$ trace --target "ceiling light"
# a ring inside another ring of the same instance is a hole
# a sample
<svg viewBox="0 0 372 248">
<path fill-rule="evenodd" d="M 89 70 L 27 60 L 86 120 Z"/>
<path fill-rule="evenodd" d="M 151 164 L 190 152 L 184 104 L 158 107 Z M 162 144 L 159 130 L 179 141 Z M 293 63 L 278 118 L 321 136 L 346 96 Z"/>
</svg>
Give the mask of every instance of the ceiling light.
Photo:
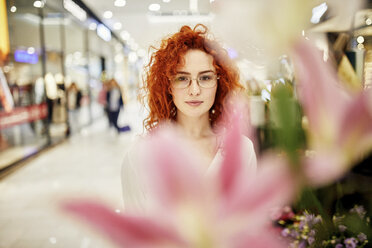
<svg viewBox="0 0 372 248">
<path fill-rule="evenodd" d="M 12 6 L 10 9 L 10 11 L 14 13 L 14 12 L 18 11 L 17 10 L 16 6 Z"/>
<path fill-rule="evenodd" d="M 362 36 L 358 36 L 357 38 L 357 42 L 361 44 L 362 43 L 364 42 L 364 37 Z"/>
<path fill-rule="evenodd" d="M 130 35 L 128 31 L 125 30 L 120 33 L 121 37 L 124 41 L 128 41 L 130 39 Z"/>
<path fill-rule="evenodd" d="M 39 1 L 34 1 L 33 6 L 37 8 L 41 8 L 44 7 L 44 2 L 37 0 Z"/>
<path fill-rule="evenodd" d="M 103 13 L 103 17 L 106 19 L 108 19 L 112 18 L 113 14 L 111 11 L 106 11 Z"/>
<path fill-rule="evenodd" d="M 81 21 L 84 22 L 87 18 L 87 13 L 78 5 L 75 2 L 71 0 L 64 0 L 63 3 L 64 8 L 70 12 L 70 13 Z"/>
<path fill-rule="evenodd" d="M 126 5 L 126 1 L 124 0 L 115 0 L 114 5 L 117 7 L 124 7 Z"/>
<path fill-rule="evenodd" d="M 169 0 L 163 0 L 164 3 L 169 3 L 171 1 Z"/>
<path fill-rule="evenodd" d="M 212 3 L 216 0 L 210 0 L 210 3 Z"/>
<path fill-rule="evenodd" d="M 127 45 L 131 47 L 135 42 L 133 38 L 131 38 L 127 41 Z"/>
<path fill-rule="evenodd" d="M 326 3 L 323 3 L 313 8 L 312 12 L 312 16 L 310 21 L 315 24 L 319 23 L 321 18 L 324 14 L 327 11 L 328 7 Z"/>
<path fill-rule="evenodd" d="M 93 22 L 92 21 L 89 25 L 89 29 L 92 30 L 96 30 L 97 26 L 97 23 Z"/>
<path fill-rule="evenodd" d="M 116 30 L 120 30 L 122 28 L 122 24 L 120 22 L 116 22 L 113 26 L 114 29 Z"/>
<path fill-rule="evenodd" d="M 150 4 L 148 8 L 150 11 L 159 11 L 160 9 L 160 5 L 158 4 Z"/>
<path fill-rule="evenodd" d="M 111 32 L 106 26 L 102 24 L 98 24 L 97 28 L 97 32 L 96 30 L 98 36 L 102 38 L 102 39 L 106 41 L 110 41 L 111 39 Z"/>
<path fill-rule="evenodd" d="M 365 22 L 366 22 L 366 25 L 371 25 L 372 23 L 372 19 L 371 18 L 367 18 Z"/>
<path fill-rule="evenodd" d="M 357 48 L 360 50 L 364 49 L 364 45 L 363 44 L 359 44 L 358 43 Z"/>
<path fill-rule="evenodd" d="M 135 63 L 137 61 L 138 57 L 136 52 L 130 52 L 128 56 L 128 59 L 130 63 Z"/>
<path fill-rule="evenodd" d="M 31 54 L 35 53 L 35 48 L 34 47 L 30 47 L 27 49 L 27 53 Z"/>
</svg>

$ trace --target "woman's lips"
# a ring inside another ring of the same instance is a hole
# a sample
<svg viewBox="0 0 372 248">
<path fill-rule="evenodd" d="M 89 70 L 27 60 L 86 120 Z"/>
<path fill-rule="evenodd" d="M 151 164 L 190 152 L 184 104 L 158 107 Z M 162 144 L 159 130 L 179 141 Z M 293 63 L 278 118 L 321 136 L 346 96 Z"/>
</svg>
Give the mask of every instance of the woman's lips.
<svg viewBox="0 0 372 248">
<path fill-rule="evenodd" d="M 204 102 L 202 101 L 186 101 L 187 104 L 191 106 L 198 106 L 202 104 Z"/>
</svg>

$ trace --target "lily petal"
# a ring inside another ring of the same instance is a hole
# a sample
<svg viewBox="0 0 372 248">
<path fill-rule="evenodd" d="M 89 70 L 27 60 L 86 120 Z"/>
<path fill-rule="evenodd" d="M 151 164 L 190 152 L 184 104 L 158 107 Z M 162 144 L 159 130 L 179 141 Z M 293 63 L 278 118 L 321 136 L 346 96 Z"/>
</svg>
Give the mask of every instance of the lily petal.
<svg viewBox="0 0 372 248">
<path fill-rule="evenodd" d="M 252 230 L 251 229 L 249 233 L 244 233 L 236 237 L 236 241 L 237 241 L 234 247 L 237 248 L 245 248 L 249 247 L 260 248 L 285 248 L 289 247 L 289 244 L 285 241 L 280 239 L 280 235 L 268 228 L 266 229 L 261 230 L 260 229 L 261 233 L 257 233 L 259 232 Z M 263 237 L 262 232 L 266 233 Z"/>
<path fill-rule="evenodd" d="M 239 113 L 235 112 L 232 116 L 231 121 L 231 126 L 227 131 L 224 147 L 225 151 L 225 155 L 219 173 L 220 183 L 222 196 L 224 196 L 228 199 L 235 192 L 234 190 L 238 182 L 239 173 L 240 173 L 242 169 L 241 152 L 241 143 L 239 119 Z"/>
<path fill-rule="evenodd" d="M 311 130 L 312 135 L 317 137 L 316 140 L 327 142 L 335 137 L 338 131 L 338 127 L 343 115 L 343 112 L 349 103 L 350 99 L 350 95 L 343 90 L 338 82 L 335 70 L 327 63 L 323 61 L 320 51 L 316 47 L 306 40 L 302 40 L 295 48 L 294 59 L 294 63 L 300 84 L 298 88 L 300 99 L 303 105 L 305 113 L 308 117 L 309 121 L 309 127 Z"/>
<path fill-rule="evenodd" d="M 323 186 L 333 182 L 341 178 L 348 170 L 346 162 L 342 153 L 338 150 L 334 151 L 329 150 L 327 151 L 319 151 L 311 157 L 305 158 L 304 163 L 304 172 L 309 184 L 313 186 Z"/>
<path fill-rule="evenodd" d="M 227 204 L 227 212 L 234 213 L 240 213 L 251 217 L 252 218 L 260 218 L 268 219 L 270 214 L 270 210 L 276 207 L 289 204 L 295 195 L 296 191 L 296 182 L 288 166 L 288 162 L 283 158 L 285 157 L 270 155 L 267 154 L 259 160 L 259 169 L 256 176 L 252 182 L 249 182 L 240 189 L 240 194 L 237 194 L 235 198 L 231 200 L 231 203 Z M 261 219 L 260 223 L 265 223 Z"/>
<path fill-rule="evenodd" d="M 348 158 L 351 163 L 355 162 L 363 156 L 367 152 L 372 151 L 372 112 L 369 105 L 369 99 L 372 95 L 372 90 L 371 90 L 360 93 L 362 94 L 356 96 L 348 107 L 346 108 L 341 125 L 338 143 L 341 148 L 347 153 Z"/>
<path fill-rule="evenodd" d="M 254 176 L 257 162 L 256 161 L 256 156 L 251 154 L 245 154 L 247 151 L 242 150 L 249 148 L 243 143 L 244 135 L 255 141 L 254 131 L 249 119 L 249 104 L 248 99 L 240 95 L 235 95 L 233 96 L 229 96 L 226 102 L 226 112 L 223 123 L 225 124 L 223 134 L 225 140 L 223 145 L 224 155 L 218 177 L 220 186 L 220 190 L 223 198 L 227 201 L 234 195 L 241 186 L 240 184 L 245 184 L 247 180 L 250 180 L 250 177 Z M 253 152 L 250 149 L 249 152 Z"/>
<path fill-rule="evenodd" d="M 206 168 L 198 157 L 198 151 L 194 149 L 191 145 L 187 143 L 185 139 L 181 139 L 181 134 L 177 132 L 174 128 L 170 126 L 157 131 L 143 146 L 143 151 L 147 158 L 144 162 L 147 167 L 146 175 L 150 183 L 149 188 L 150 194 L 154 194 L 155 198 L 161 206 L 178 204 L 191 199 L 195 201 L 203 199 L 204 187 L 202 176 L 202 169 Z"/>
<path fill-rule="evenodd" d="M 121 247 L 136 247 L 140 248 L 161 247 L 187 247 L 185 242 L 176 232 L 173 228 L 155 220 L 144 217 L 139 217 L 120 215 L 112 211 L 108 208 L 101 204 L 89 201 L 80 201 L 75 203 L 73 202 L 63 204 L 63 210 L 75 215 L 89 224 L 111 239 L 115 243 Z"/>
</svg>

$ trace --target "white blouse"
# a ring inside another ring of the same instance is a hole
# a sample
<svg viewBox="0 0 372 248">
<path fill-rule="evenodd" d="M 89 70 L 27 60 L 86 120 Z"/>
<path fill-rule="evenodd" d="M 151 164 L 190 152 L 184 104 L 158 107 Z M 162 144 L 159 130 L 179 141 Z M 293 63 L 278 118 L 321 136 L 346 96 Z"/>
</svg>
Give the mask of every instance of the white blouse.
<svg viewBox="0 0 372 248">
<path fill-rule="evenodd" d="M 122 166 L 121 177 L 124 206 L 125 212 L 137 213 L 145 211 L 147 207 L 151 207 L 153 201 L 150 196 L 146 191 L 146 184 L 144 176 L 144 169 L 141 165 L 141 157 L 143 155 L 137 140 L 126 152 Z M 242 162 L 245 164 L 249 174 L 255 174 L 257 166 L 257 162 L 253 144 L 251 140 L 245 136 L 242 136 Z M 217 174 L 221 166 L 221 162 L 223 161 L 222 149 L 220 147 L 206 171 L 206 176 L 208 177 Z"/>
</svg>

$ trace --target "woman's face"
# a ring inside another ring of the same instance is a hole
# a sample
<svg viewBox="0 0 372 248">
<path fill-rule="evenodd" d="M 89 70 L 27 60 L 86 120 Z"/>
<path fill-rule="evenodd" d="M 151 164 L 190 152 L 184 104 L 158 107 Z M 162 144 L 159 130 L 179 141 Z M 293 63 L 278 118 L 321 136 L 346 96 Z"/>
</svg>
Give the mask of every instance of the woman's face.
<svg viewBox="0 0 372 248">
<path fill-rule="evenodd" d="M 216 70 L 213 64 L 213 57 L 210 55 L 200 50 L 193 50 L 188 51 L 184 56 L 184 65 L 177 68 L 177 77 L 183 80 L 189 78 L 193 79 L 186 88 L 178 88 L 172 79 L 171 82 L 171 92 L 173 99 L 173 101 L 177 109 L 177 115 L 183 115 L 189 117 L 200 117 L 204 115 L 209 115 L 209 111 L 214 104 L 217 88 L 217 79 L 215 79 L 216 82 L 214 86 L 206 88 L 200 87 L 196 79 L 200 81 L 205 79 L 208 80 L 208 75 L 211 75 L 215 76 Z"/>
</svg>

